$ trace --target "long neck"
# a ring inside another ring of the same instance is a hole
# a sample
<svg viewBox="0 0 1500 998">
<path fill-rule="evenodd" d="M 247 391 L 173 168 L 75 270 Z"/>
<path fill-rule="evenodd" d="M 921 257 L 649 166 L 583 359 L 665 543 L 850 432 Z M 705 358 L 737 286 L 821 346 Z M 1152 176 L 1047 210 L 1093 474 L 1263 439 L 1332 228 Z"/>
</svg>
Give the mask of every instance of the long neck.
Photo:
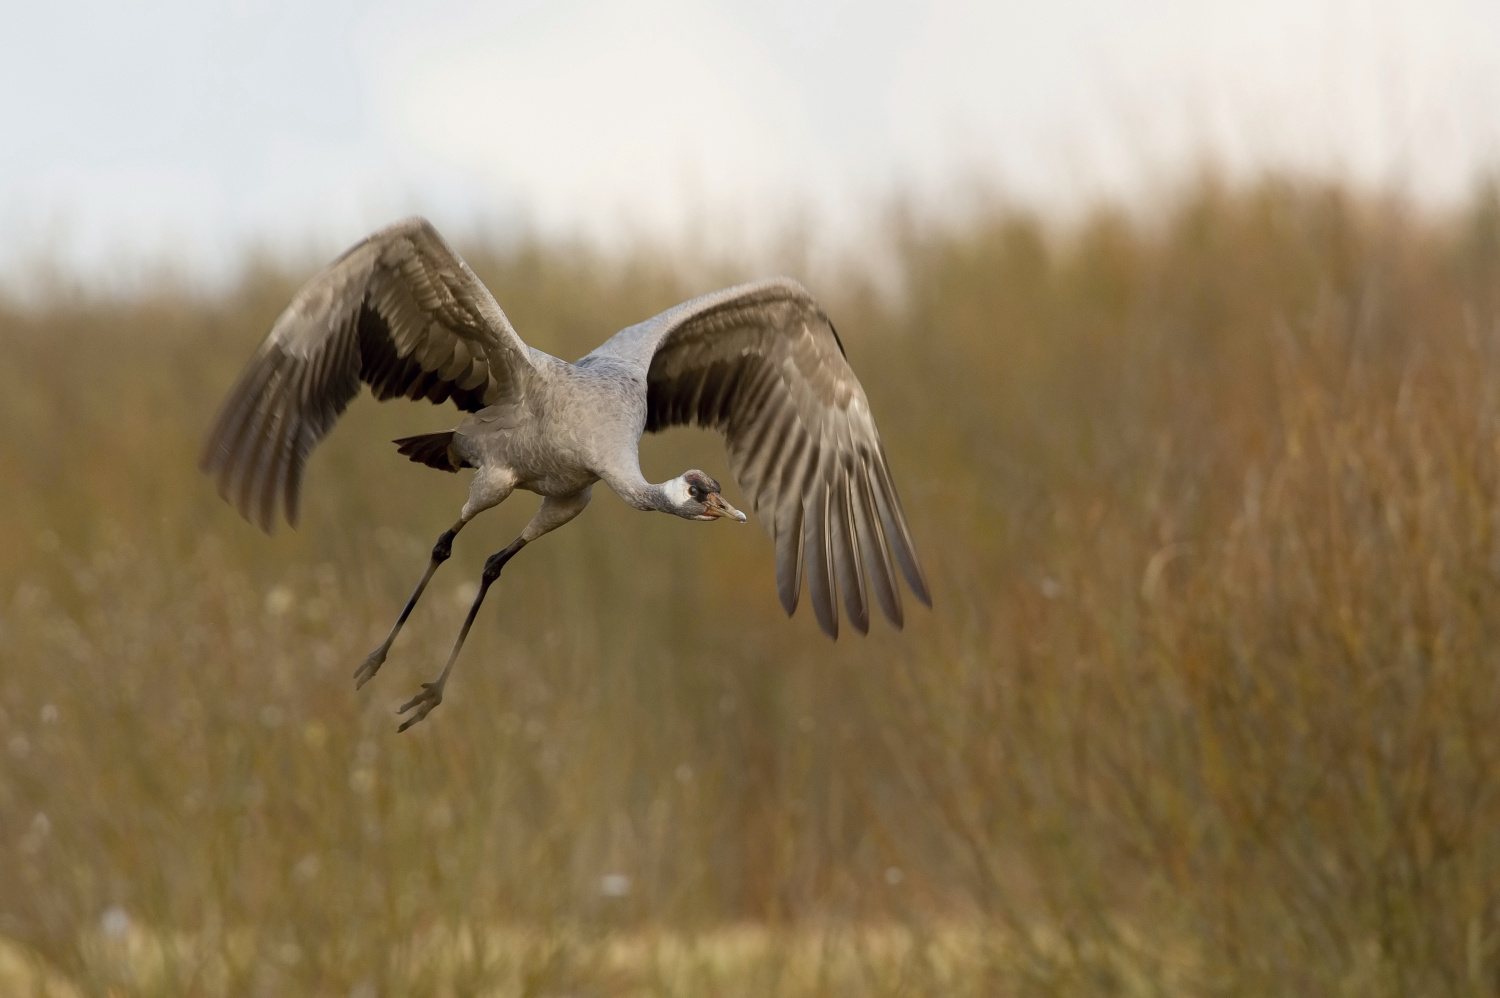
<svg viewBox="0 0 1500 998">
<path fill-rule="evenodd" d="M 675 506 L 668 494 L 666 487 L 668 483 L 654 484 L 647 481 L 637 468 L 623 474 L 603 476 L 607 484 L 629 505 L 639 510 L 648 511 L 674 512 Z"/>
</svg>

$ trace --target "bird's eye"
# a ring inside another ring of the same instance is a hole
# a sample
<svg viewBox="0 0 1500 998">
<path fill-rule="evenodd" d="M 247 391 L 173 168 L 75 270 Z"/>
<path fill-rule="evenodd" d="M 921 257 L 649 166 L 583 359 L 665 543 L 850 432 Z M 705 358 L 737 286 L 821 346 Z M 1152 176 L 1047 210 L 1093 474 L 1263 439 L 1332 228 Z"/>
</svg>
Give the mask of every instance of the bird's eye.
<svg viewBox="0 0 1500 998">
<path fill-rule="evenodd" d="M 704 487 L 700 484 L 695 483 L 690 487 L 691 494 L 694 499 L 701 502 L 706 498 L 706 493 Z"/>
</svg>

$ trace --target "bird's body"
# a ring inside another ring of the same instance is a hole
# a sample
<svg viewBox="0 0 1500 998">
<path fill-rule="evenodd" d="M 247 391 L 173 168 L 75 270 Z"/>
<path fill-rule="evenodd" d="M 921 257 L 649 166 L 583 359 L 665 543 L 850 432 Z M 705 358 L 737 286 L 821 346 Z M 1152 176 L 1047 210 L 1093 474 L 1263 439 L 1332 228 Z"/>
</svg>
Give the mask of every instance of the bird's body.
<svg viewBox="0 0 1500 998">
<path fill-rule="evenodd" d="M 410 219 L 376 233 L 347 252 L 298 292 L 227 398 L 204 449 L 203 467 L 217 476 L 222 494 L 269 531 L 279 504 L 295 522 L 305 459 L 364 383 L 378 396 L 450 400 L 470 413 L 454 430 L 396 440 L 402 454 L 440 470 L 476 469 L 460 518 L 435 544 L 430 565 L 388 638 L 355 673 L 361 686 L 372 676 L 463 525 L 520 489 L 543 496 L 543 506 L 517 539 L 487 562 L 482 584 L 443 674 L 401 709 L 416 711 L 403 730 L 441 702 L 441 691 L 486 591 L 519 548 L 580 514 L 601 480 L 633 507 L 699 520 L 746 517 L 723 500 L 718 483 L 698 470 L 655 485 L 641 474 L 637 449 L 642 433 L 694 422 L 724 431 L 735 476 L 776 543 L 778 592 L 788 613 L 796 609 L 804 567 L 818 624 L 833 637 L 838 633 L 837 591 L 857 629 L 867 630 L 869 596 L 899 628 L 902 618 L 896 568 L 924 603 L 928 594 L 865 395 L 825 314 L 800 283 L 779 277 L 704 295 L 621 331 L 574 364 L 526 346 L 473 272 L 424 219 Z"/>
<path fill-rule="evenodd" d="M 465 418 L 454 431 L 454 450 L 474 467 L 512 478 L 516 487 L 545 497 L 560 498 L 577 493 L 602 479 L 628 469 L 646 424 L 644 379 L 615 363 L 570 364 L 548 357 L 538 363 L 527 406 L 490 406 Z M 574 417 L 580 413 L 598 414 L 586 424 Z"/>
</svg>

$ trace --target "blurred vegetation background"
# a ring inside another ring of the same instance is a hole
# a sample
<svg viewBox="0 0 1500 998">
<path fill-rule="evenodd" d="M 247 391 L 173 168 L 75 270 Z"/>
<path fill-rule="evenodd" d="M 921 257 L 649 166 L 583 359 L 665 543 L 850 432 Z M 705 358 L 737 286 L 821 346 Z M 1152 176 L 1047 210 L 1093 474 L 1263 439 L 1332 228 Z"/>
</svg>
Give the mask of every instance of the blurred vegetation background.
<svg viewBox="0 0 1500 998">
<path fill-rule="evenodd" d="M 225 295 L 162 287 L 124 302 L 67 290 L 0 310 L 0 978 L 43 994 L 129 995 L 1494 994 L 1500 991 L 1500 231 L 1497 187 L 1446 213 L 1345 186 L 1279 176 L 1237 186 L 1206 176 L 1149 205 L 1109 205 L 1060 223 L 997 199 L 945 221 L 893 204 L 884 244 L 808 274 L 791 226 L 782 268 L 804 279 L 829 309 L 871 398 L 933 587 L 935 609 L 828 644 L 804 611 L 782 619 L 763 533 L 637 514 L 604 492 L 581 520 L 523 553 L 491 595 L 439 711 L 399 738 L 393 710 L 441 665 L 487 555 L 511 538 L 535 506 L 522 494 L 466 530 L 377 680 L 355 695 L 350 673 L 384 633 L 465 494 L 465 480 L 406 463 L 385 440 L 456 423 L 452 409 L 360 399 L 310 464 L 302 529 L 266 538 L 235 516 L 194 468 L 202 431 L 239 368 L 309 270 L 261 260 Z M 680 299 L 762 272 L 660 248 L 608 256 L 577 245 L 526 241 L 462 248 L 528 342 L 567 358 Z M 695 465 L 728 479 L 718 438 L 687 430 L 644 442 L 643 466 L 654 481 Z"/>
</svg>

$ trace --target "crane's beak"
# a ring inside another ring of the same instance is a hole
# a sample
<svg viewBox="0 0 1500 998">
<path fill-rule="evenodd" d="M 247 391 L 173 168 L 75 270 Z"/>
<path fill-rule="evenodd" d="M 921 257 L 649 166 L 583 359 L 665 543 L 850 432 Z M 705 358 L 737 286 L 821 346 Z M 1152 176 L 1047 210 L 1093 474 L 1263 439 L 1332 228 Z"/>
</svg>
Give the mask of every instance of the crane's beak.
<svg viewBox="0 0 1500 998">
<path fill-rule="evenodd" d="M 704 502 L 707 508 L 707 515 L 714 518 L 727 517 L 740 522 L 746 522 L 746 515 L 729 504 L 717 493 L 710 493 Z"/>
</svg>

